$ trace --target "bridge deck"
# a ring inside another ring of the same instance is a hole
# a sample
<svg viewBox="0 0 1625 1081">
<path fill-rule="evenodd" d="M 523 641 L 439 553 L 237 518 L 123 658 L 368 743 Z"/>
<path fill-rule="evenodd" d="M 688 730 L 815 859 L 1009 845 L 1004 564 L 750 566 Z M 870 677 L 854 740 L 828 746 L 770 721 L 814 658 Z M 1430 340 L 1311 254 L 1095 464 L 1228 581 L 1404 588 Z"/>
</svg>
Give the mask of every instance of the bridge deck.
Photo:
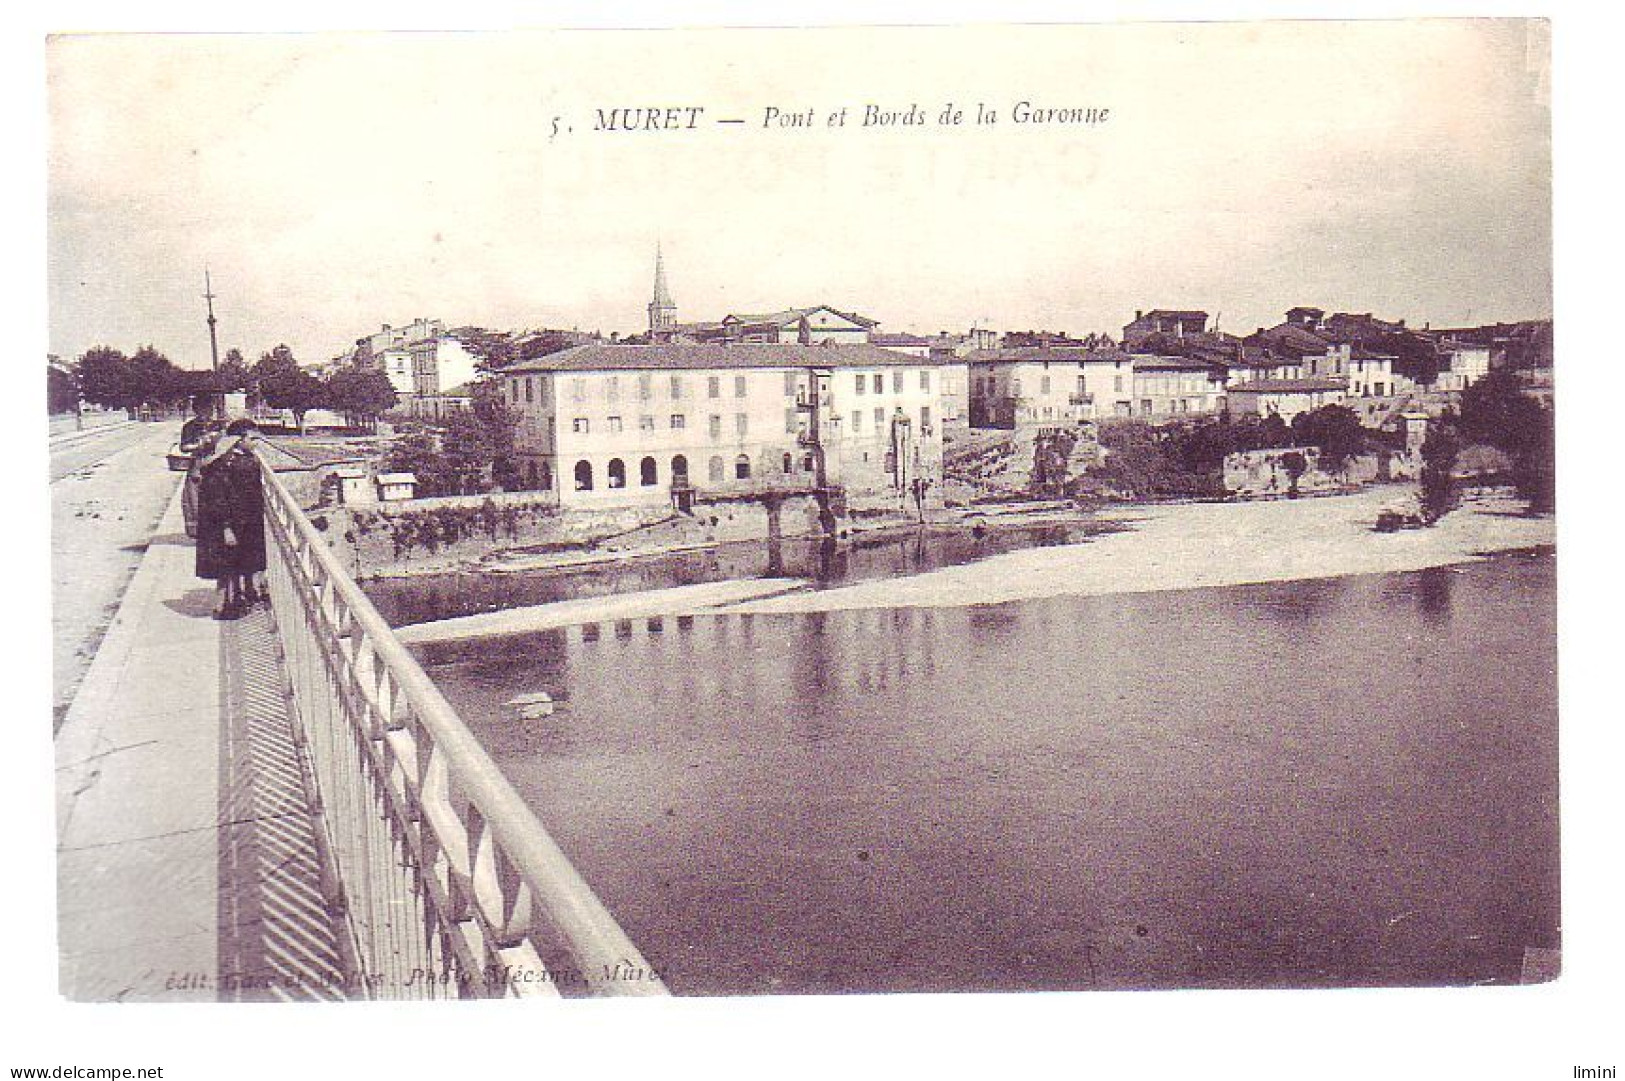
<svg viewBox="0 0 1625 1081">
<path fill-rule="evenodd" d="M 129 1000 L 313 999 L 343 997 L 341 939 L 320 893 L 321 866 L 270 618 L 263 609 L 236 623 L 214 621 L 211 585 L 192 576 L 193 548 L 182 532 L 178 494 L 161 521 L 57 738 L 58 886 L 60 989 L 67 998 L 84 1001 Z"/>
</svg>

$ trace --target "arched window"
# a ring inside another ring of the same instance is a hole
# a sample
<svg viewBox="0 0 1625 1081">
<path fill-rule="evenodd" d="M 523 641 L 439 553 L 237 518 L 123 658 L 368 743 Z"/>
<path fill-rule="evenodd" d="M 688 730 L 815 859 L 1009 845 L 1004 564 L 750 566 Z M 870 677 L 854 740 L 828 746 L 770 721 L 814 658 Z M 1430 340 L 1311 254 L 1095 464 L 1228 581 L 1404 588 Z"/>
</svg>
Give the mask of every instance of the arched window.
<svg viewBox="0 0 1625 1081">
<path fill-rule="evenodd" d="M 680 454 L 673 457 L 671 465 L 671 472 L 672 484 L 676 486 L 686 486 L 688 482 L 688 464 L 686 456 Z"/>
<path fill-rule="evenodd" d="M 751 474 L 751 463 L 748 455 L 740 454 L 735 460 L 734 467 L 735 477 L 738 479 L 748 479 Z"/>
<path fill-rule="evenodd" d="M 575 490 L 580 491 L 589 491 L 593 489 L 593 471 L 590 462 L 583 460 L 577 462 L 574 468 Z"/>
<path fill-rule="evenodd" d="M 804 457 L 802 463 L 802 469 L 806 472 L 814 472 L 816 467 L 815 456 L 811 453 L 807 453 Z"/>
<path fill-rule="evenodd" d="M 619 489 L 626 487 L 626 470 L 623 460 L 615 458 L 608 463 L 608 487 L 612 489 Z"/>
<path fill-rule="evenodd" d="M 719 456 L 713 456 L 709 459 L 708 468 L 708 475 L 711 482 L 720 482 L 724 480 L 724 464 L 723 459 Z"/>
<path fill-rule="evenodd" d="M 782 459 L 782 472 L 787 475 L 793 473 L 794 469 L 794 463 L 792 454 L 788 452 L 784 452 Z"/>
<path fill-rule="evenodd" d="M 642 486 L 653 486 L 658 483 L 657 464 L 653 457 L 644 457 L 640 464 L 640 482 Z"/>
</svg>

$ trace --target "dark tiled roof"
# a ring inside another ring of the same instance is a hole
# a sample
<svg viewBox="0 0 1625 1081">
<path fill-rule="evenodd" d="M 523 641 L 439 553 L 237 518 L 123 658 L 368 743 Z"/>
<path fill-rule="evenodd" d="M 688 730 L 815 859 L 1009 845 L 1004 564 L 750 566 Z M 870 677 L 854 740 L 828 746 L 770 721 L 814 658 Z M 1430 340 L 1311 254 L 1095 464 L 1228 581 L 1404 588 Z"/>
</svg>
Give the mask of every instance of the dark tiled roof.
<svg viewBox="0 0 1625 1081">
<path fill-rule="evenodd" d="M 1231 394 L 1245 392 L 1268 393 L 1300 393 L 1337 390 L 1347 391 L 1348 385 L 1345 380 L 1328 377 L 1309 377 L 1296 379 L 1270 379 L 1249 381 L 1237 384 L 1228 389 Z"/>
<path fill-rule="evenodd" d="M 1032 362 L 1057 364 L 1078 363 L 1110 363 L 1132 359 L 1127 354 L 1119 350 L 1106 350 L 1092 349 L 1082 346 L 1020 346 L 985 350 L 973 350 L 965 355 L 964 361 L 971 364 L 1004 363 L 1027 363 Z"/>
<path fill-rule="evenodd" d="M 1147 312 L 1141 317 L 1135 321 L 1157 317 L 1170 317 L 1182 319 L 1189 319 L 1198 318 L 1206 321 L 1208 315 L 1205 311 L 1191 310 L 1172 310 L 1156 309 Z"/>
<path fill-rule="evenodd" d="M 881 347 L 911 347 L 930 346 L 939 340 L 908 333 L 891 333 L 889 334 L 871 334 L 869 343 Z"/>
<path fill-rule="evenodd" d="M 937 360 L 904 354 L 867 344 L 816 344 L 768 343 L 615 345 L 592 343 L 531 359 L 504 369 L 504 373 L 525 372 L 622 370 L 691 370 L 767 368 L 836 368 L 919 367 L 940 364 Z"/>
<path fill-rule="evenodd" d="M 1202 361 L 1180 356 L 1168 356 L 1135 354 L 1131 358 L 1136 369 L 1144 370 L 1193 371 L 1214 372 L 1214 365 Z"/>
</svg>

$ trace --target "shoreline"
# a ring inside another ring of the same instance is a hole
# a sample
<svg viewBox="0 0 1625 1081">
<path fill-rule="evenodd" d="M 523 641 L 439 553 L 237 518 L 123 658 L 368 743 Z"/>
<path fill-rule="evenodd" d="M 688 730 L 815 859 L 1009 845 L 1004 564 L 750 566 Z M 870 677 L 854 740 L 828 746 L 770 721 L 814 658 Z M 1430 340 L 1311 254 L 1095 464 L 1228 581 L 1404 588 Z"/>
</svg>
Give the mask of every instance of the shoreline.
<svg viewBox="0 0 1625 1081">
<path fill-rule="evenodd" d="M 421 623 L 397 629 L 406 642 L 422 642 L 505 635 L 626 618 L 710 615 L 769 615 L 886 608 L 965 607 L 1050 597 L 1130 594 L 1411 571 L 1476 561 L 1501 552 L 1555 548 L 1555 519 L 1523 515 L 1519 500 L 1496 491 L 1467 492 L 1461 505 L 1431 528 L 1379 534 L 1373 528 L 1377 513 L 1409 485 L 1390 485 L 1308 500 L 1139 504 L 1095 512 L 1093 517 L 1123 526 L 1072 544 L 1022 549 L 908 576 L 867 580 L 818 590 L 802 579 L 740 580 L 639 591 Z"/>
</svg>

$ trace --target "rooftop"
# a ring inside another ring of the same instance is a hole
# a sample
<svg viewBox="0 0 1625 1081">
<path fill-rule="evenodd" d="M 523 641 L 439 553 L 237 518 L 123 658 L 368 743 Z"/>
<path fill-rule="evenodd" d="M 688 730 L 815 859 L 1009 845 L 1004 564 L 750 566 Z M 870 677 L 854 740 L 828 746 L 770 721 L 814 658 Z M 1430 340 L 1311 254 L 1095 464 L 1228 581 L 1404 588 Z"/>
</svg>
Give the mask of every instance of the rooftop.
<svg viewBox="0 0 1625 1081">
<path fill-rule="evenodd" d="M 941 362 L 889 350 L 868 344 L 833 344 L 755 343 L 701 344 L 677 342 L 647 345 L 614 345 L 594 342 L 524 361 L 504 369 L 504 374 L 522 372 L 634 370 L 694 370 L 772 368 L 859 368 L 932 366 Z"/>
<path fill-rule="evenodd" d="M 1233 385 L 1229 390 L 1231 394 L 1248 392 L 1257 393 L 1301 393 L 1338 390 L 1347 391 L 1348 385 L 1345 380 L 1328 377 L 1308 377 L 1295 379 L 1276 379 L 1254 380 Z"/>
</svg>

